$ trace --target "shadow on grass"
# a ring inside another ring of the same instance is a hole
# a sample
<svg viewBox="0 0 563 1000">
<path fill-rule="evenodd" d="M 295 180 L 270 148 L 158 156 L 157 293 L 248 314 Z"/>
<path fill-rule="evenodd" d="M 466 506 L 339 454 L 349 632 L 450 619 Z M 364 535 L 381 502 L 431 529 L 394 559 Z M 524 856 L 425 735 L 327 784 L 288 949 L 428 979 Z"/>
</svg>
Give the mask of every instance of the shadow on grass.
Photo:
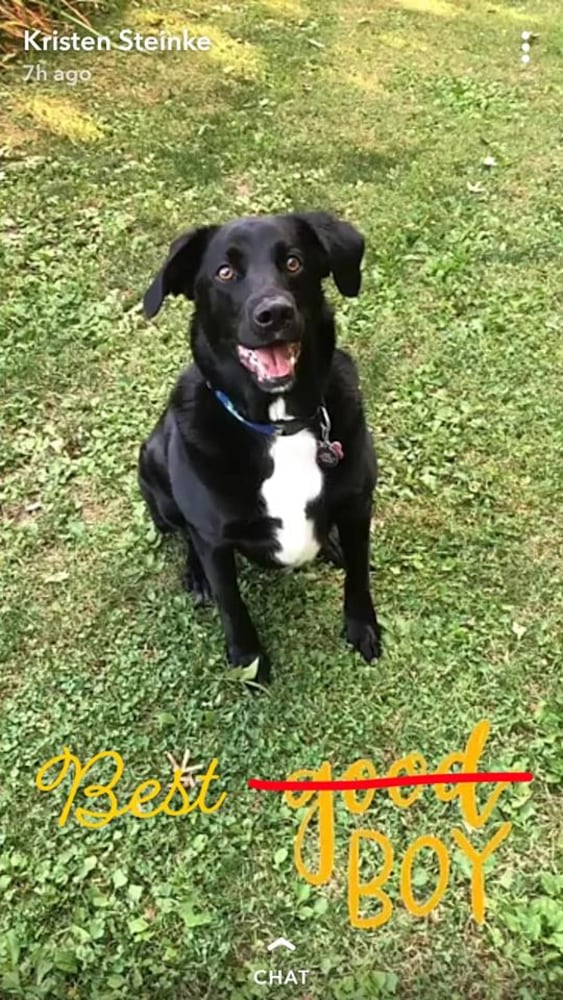
<svg viewBox="0 0 563 1000">
<path fill-rule="evenodd" d="M 371 182 L 379 176 L 407 162 L 414 157 L 416 150 L 409 148 L 408 150 L 399 148 L 391 153 L 380 152 L 375 149 L 367 149 L 343 145 L 338 144 L 327 164 L 330 166 L 332 177 L 337 181 L 349 183 L 355 181 Z"/>
</svg>

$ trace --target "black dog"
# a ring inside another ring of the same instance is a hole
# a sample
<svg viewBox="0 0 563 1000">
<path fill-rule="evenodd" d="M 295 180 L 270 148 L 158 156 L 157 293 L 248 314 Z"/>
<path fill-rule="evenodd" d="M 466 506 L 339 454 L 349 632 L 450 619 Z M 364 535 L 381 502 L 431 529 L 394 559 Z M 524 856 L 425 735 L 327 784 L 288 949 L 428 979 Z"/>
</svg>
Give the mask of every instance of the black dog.
<svg viewBox="0 0 563 1000">
<path fill-rule="evenodd" d="M 359 294 L 364 239 L 351 225 L 322 212 L 245 219 L 192 230 L 177 239 L 144 298 L 146 316 L 155 317 L 168 293 L 196 301 L 190 335 L 194 363 L 180 375 L 164 414 L 140 451 L 139 484 L 157 527 L 163 532 L 180 531 L 188 543 L 187 586 L 198 602 L 216 599 L 224 627 L 229 661 L 234 665 L 256 665 L 255 680 L 261 684 L 269 680 L 269 661 L 238 589 L 235 550 L 265 565 L 299 565 L 315 557 L 321 549 L 341 552 L 345 569 L 344 614 L 347 641 L 369 662 L 380 655 L 380 631 L 369 590 L 369 538 L 372 495 L 376 479 L 375 453 L 365 422 L 355 366 L 349 355 L 335 348 L 334 316 L 323 295 L 321 280 L 331 273 L 342 295 Z"/>
</svg>

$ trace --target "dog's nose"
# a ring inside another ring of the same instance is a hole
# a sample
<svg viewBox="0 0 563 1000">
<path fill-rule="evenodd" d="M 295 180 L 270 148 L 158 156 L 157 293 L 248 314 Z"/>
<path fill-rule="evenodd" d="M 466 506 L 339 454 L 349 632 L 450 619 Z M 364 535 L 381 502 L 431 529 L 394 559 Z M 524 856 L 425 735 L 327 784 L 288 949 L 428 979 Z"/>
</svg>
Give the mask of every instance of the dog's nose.
<svg viewBox="0 0 563 1000">
<path fill-rule="evenodd" d="M 293 304 L 286 298 L 282 296 L 273 296 L 261 300 L 254 309 L 252 314 L 253 322 L 258 330 L 265 333 L 274 332 L 282 328 L 293 320 L 295 315 L 295 310 Z"/>
</svg>

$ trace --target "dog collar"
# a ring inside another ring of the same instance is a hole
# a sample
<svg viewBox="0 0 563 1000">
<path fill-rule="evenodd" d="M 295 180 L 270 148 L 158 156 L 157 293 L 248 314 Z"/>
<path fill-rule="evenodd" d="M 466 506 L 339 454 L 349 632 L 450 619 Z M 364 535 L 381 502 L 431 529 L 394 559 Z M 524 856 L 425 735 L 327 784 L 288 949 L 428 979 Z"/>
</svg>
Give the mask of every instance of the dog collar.
<svg viewBox="0 0 563 1000">
<path fill-rule="evenodd" d="M 317 422 L 320 426 L 322 435 L 323 423 L 331 426 L 324 406 L 320 406 L 311 417 L 306 419 L 294 418 L 284 421 L 269 423 L 256 423 L 248 420 L 238 411 L 230 398 L 222 391 L 209 386 L 217 399 L 232 416 L 244 425 L 253 430 L 266 436 L 295 434 L 304 429 L 310 428 Z"/>
<path fill-rule="evenodd" d="M 325 406 L 321 404 L 310 418 L 306 419 L 293 418 L 289 420 L 265 424 L 252 422 L 243 417 L 226 394 L 207 383 L 217 399 L 226 410 L 236 419 L 250 429 L 270 437 L 295 434 L 306 428 L 315 429 L 317 440 L 317 461 L 322 469 L 327 470 L 335 468 L 344 457 L 344 452 L 340 441 L 330 441 L 331 422 Z"/>
</svg>

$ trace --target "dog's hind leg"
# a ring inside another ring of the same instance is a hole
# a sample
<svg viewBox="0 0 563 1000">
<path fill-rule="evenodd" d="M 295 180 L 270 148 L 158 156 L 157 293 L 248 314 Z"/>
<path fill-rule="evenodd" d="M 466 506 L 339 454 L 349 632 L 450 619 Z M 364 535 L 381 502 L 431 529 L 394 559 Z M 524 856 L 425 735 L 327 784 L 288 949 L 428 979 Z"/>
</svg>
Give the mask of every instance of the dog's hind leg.
<svg viewBox="0 0 563 1000">
<path fill-rule="evenodd" d="M 342 569 L 345 567 L 344 558 L 337 527 L 334 524 L 331 528 L 325 541 L 321 548 L 319 555 L 322 560 L 331 564 L 337 568 Z"/>
<path fill-rule="evenodd" d="M 184 519 L 173 497 L 165 461 L 159 446 L 159 440 L 155 436 L 143 444 L 140 451 L 138 465 L 138 482 L 141 493 L 146 503 L 155 526 L 162 534 L 168 534 L 182 528 L 185 523 Z"/>
<path fill-rule="evenodd" d="M 326 540 L 319 553 L 319 558 L 339 569 L 345 569 L 345 563 L 344 555 L 339 534 L 338 529 L 335 525 L 331 527 Z M 370 561 L 370 571 L 375 570 L 375 565 Z"/>
<path fill-rule="evenodd" d="M 142 480 L 141 483 L 141 490 L 154 524 L 158 531 L 163 534 L 169 534 L 175 531 L 176 527 L 171 521 L 166 519 L 161 513 L 161 506 L 157 504 L 153 493 L 147 490 L 142 488 Z"/>
<path fill-rule="evenodd" d="M 186 537 L 187 545 L 187 555 L 185 568 L 182 578 L 182 582 L 185 588 L 190 594 L 195 606 L 210 605 L 214 603 L 214 599 L 211 588 L 200 559 L 196 551 L 189 533 Z"/>
</svg>

